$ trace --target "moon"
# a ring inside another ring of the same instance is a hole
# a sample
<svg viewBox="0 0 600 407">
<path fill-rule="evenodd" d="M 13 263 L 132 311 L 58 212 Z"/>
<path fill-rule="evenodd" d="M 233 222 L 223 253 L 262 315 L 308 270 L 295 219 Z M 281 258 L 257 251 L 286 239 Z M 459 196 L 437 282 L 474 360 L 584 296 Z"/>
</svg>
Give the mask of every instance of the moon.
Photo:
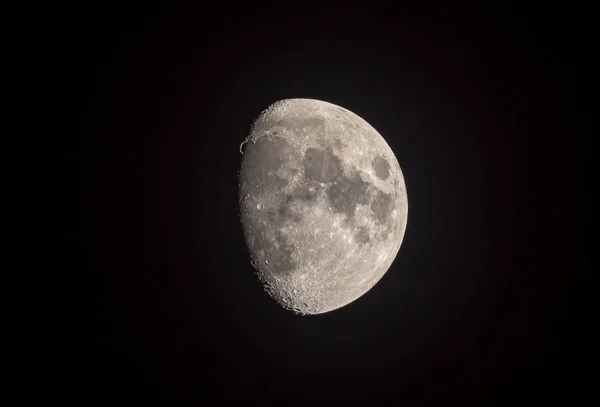
<svg viewBox="0 0 600 407">
<path fill-rule="evenodd" d="M 284 308 L 303 315 L 320 314 L 338 309 L 356 300 L 370 290 L 385 274 L 399 252 L 406 229 L 408 210 L 406 187 L 402 171 L 394 153 L 383 137 L 366 121 L 351 111 L 331 103 L 313 99 L 286 99 L 274 103 L 261 113 L 251 126 L 250 133 L 240 146 L 242 157 L 239 175 L 239 211 L 245 241 L 252 263 L 265 290 Z"/>
</svg>

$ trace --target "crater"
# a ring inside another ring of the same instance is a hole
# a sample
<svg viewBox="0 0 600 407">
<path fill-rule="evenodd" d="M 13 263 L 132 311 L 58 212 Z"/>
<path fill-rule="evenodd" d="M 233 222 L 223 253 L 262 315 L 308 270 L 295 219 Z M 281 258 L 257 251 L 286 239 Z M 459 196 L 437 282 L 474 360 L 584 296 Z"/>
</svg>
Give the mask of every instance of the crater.
<svg viewBox="0 0 600 407">
<path fill-rule="evenodd" d="M 320 182 L 329 182 L 335 179 L 341 171 L 341 164 L 339 159 L 333 153 L 330 148 L 324 149 L 308 148 L 305 153 L 303 163 L 305 175 L 308 179 Z"/>
<path fill-rule="evenodd" d="M 384 158 L 377 156 L 372 160 L 371 164 L 376 176 L 382 180 L 386 180 L 389 176 L 390 172 L 390 167 L 388 162 Z"/>
<path fill-rule="evenodd" d="M 361 203 L 367 203 L 367 189 L 369 184 L 360 179 L 357 175 L 352 179 L 342 175 L 337 178 L 329 188 L 327 191 L 328 198 L 334 212 L 346 214 L 347 218 L 353 218 L 357 205 Z"/>
</svg>

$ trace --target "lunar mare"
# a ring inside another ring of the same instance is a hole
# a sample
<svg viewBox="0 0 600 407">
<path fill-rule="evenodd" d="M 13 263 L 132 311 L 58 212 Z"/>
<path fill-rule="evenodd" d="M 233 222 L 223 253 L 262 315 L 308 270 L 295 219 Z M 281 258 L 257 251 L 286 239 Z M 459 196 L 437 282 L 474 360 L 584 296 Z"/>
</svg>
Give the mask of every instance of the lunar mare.
<svg viewBox="0 0 600 407">
<path fill-rule="evenodd" d="M 311 99 L 286 99 L 275 103 L 260 114 L 253 124 L 249 135 L 239 148 L 243 154 L 239 177 L 240 215 L 247 247 L 258 276 L 268 293 L 284 307 L 300 314 L 319 314 L 335 310 L 352 302 L 370 290 L 389 269 L 401 246 L 406 228 L 408 209 L 406 187 L 400 166 L 393 152 L 382 136 L 362 118 L 348 110 L 327 102 Z"/>
</svg>

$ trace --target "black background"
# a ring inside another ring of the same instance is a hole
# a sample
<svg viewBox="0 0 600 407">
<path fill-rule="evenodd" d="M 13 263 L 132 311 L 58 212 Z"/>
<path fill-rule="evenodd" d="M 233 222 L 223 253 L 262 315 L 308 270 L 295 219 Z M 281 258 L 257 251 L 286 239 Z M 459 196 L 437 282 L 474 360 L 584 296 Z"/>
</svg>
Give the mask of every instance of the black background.
<svg viewBox="0 0 600 407">
<path fill-rule="evenodd" d="M 36 311 L 46 324 L 32 346 L 49 352 L 33 371 L 50 389 L 47 400 L 75 400 L 84 405 L 124 402 L 130 405 L 190 406 L 199 404 L 380 402 L 419 405 L 428 400 L 484 402 L 569 397 L 569 371 L 561 367 L 567 356 L 564 321 L 568 318 L 563 264 L 554 255 L 561 239 L 566 165 L 565 126 L 569 115 L 564 79 L 572 74 L 564 51 L 571 44 L 550 17 L 565 13 L 499 9 L 452 8 L 414 14 L 399 9 L 347 8 L 295 10 L 292 4 L 252 11 L 225 4 L 221 14 L 198 9 L 131 9 L 83 6 L 60 13 L 34 13 L 28 33 L 36 52 L 23 59 L 22 71 L 32 73 L 28 81 L 44 93 L 39 119 L 23 122 L 22 132 L 41 127 L 51 130 L 51 142 L 67 160 L 63 179 L 41 198 L 58 230 L 70 230 L 65 219 L 77 217 L 74 232 L 56 240 L 48 260 L 68 258 L 47 279 L 59 284 L 50 301 Z M 301 318 L 279 308 L 258 285 L 244 248 L 237 213 L 237 172 L 241 158 L 239 148 L 253 119 L 271 103 L 284 98 L 315 98 L 339 104 L 366 119 L 386 138 L 403 168 L 409 199 L 408 227 L 400 253 L 383 279 L 358 301 L 331 313 Z"/>
</svg>

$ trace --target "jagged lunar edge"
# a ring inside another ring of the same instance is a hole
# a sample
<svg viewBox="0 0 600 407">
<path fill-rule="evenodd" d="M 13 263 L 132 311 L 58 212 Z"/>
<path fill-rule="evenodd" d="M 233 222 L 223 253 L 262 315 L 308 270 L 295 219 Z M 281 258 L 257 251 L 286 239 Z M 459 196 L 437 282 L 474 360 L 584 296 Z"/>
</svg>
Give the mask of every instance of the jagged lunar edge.
<svg viewBox="0 0 600 407">
<path fill-rule="evenodd" d="M 240 172 L 240 213 L 248 247 L 259 277 L 268 293 L 283 306 L 302 314 L 317 314 L 337 309 L 357 299 L 373 287 L 390 267 L 400 248 L 406 228 L 408 205 L 404 177 L 394 153 L 379 133 L 358 115 L 331 103 L 309 99 L 288 99 L 277 102 L 261 113 L 252 126 L 250 134 L 239 148 L 244 155 Z"/>
</svg>

